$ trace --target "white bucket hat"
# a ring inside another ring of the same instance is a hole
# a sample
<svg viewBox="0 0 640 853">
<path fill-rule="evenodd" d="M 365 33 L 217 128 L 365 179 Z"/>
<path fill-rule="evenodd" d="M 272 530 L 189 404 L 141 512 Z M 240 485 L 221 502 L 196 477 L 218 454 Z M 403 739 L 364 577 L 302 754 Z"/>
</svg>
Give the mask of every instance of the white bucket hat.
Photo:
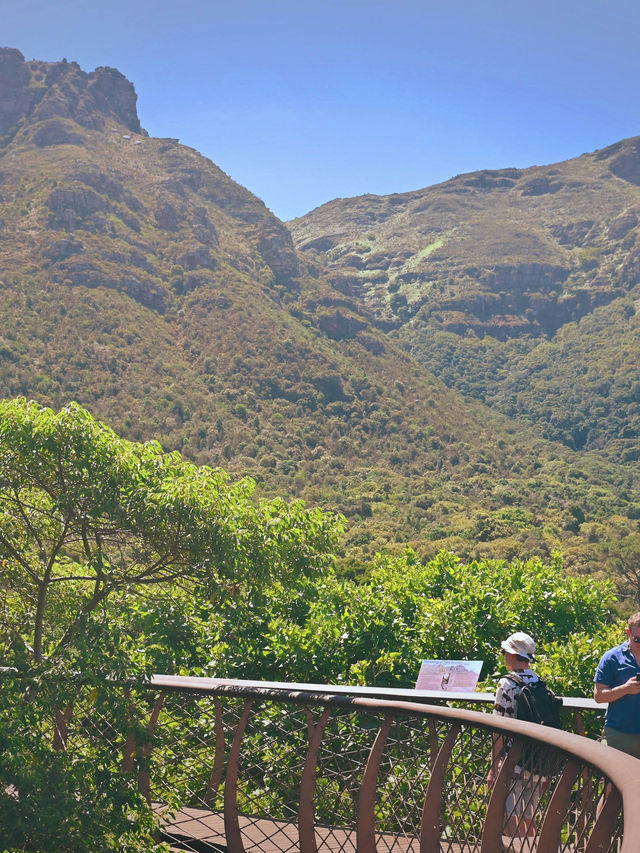
<svg viewBox="0 0 640 853">
<path fill-rule="evenodd" d="M 517 632 L 512 634 L 505 640 L 501 644 L 501 648 L 505 651 L 527 658 L 531 661 L 535 661 L 535 656 L 536 646 L 535 642 L 531 636 L 523 632 Z"/>
</svg>

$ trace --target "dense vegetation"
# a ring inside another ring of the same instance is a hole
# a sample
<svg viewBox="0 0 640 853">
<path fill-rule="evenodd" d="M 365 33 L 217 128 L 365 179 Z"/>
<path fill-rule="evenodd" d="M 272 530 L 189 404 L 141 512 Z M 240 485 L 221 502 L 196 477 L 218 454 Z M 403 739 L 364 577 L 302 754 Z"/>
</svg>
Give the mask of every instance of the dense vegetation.
<svg viewBox="0 0 640 853">
<path fill-rule="evenodd" d="M 639 458 L 640 387 L 638 381 L 639 324 L 632 298 L 619 298 L 576 322 L 568 323 L 551 339 L 542 341 L 526 336 L 503 342 L 490 338 L 465 337 L 441 331 L 411 344 L 413 355 L 436 373 L 447 385 L 498 409 L 510 417 L 535 423 L 545 438 L 562 442 L 574 450 L 595 449 L 610 459 L 634 464 Z"/>
<path fill-rule="evenodd" d="M 561 693 L 588 693 L 596 660 L 621 634 L 612 582 L 565 575 L 559 556 L 549 565 L 539 559 L 464 563 L 446 551 L 425 563 L 410 549 L 400 556 L 380 556 L 367 568 L 366 581 L 337 576 L 333 556 L 341 530 L 339 519 L 298 502 L 252 501 L 249 481 L 230 482 L 221 471 L 197 467 L 153 443 L 138 444 L 123 440 L 76 405 L 56 413 L 20 399 L 0 404 L 0 555 L 4 568 L 0 590 L 0 656 L 18 675 L 6 676 L 0 702 L 0 825 L 12 827 L 4 842 L 23 850 L 44 851 L 54 839 L 60 850 L 101 850 L 143 850 L 151 837 L 152 822 L 138 793 L 107 744 L 75 757 L 57 747 L 55 725 L 78 690 L 74 678 L 95 686 L 94 701 L 106 702 L 117 723 L 111 738 L 126 737 L 128 704 L 113 691 L 100 691 L 106 677 L 135 684 L 152 672 L 412 687 L 422 658 L 469 658 L 485 660 L 483 676 L 489 686 L 497 676 L 499 641 L 514 629 L 531 630 L 540 642 L 542 672 Z"/>
<path fill-rule="evenodd" d="M 636 466 L 618 467 L 619 460 L 540 441 L 528 425 L 498 412 L 543 407 L 537 394 L 498 404 L 487 387 L 492 368 L 479 349 L 490 349 L 490 337 L 468 351 L 443 345 L 429 351 L 415 346 L 413 359 L 372 320 L 372 301 L 360 298 L 317 259 L 295 252 L 290 233 L 257 198 L 196 152 L 170 139 L 152 139 L 139 128 L 132 85 L 113 69 L 86 74 L 74 63 L 26 62 L 17 51 L 0 50 L 0 95 L 13 105 L 0 126 L 0 240 L 4 264 L 0 280 L 0 397 L 24 396 L 58 409 L 75 400 L 131 441 L 155 440 L 196 464 L 222 467 L 235 477 L 250 476 L 261 496 L 301 497 L 314 506 L 344 513 L 349 528 L 340 545 L 343 568 L 360 573 L 379 551 L 399 555 L 407 543 L 426 561 L 445 547 L 466 559 L 545 556 L 560 548 L 574 569 L 601 569 L 600 543 L 636 534 L 639 509 Z M 406 205 L 418 219 L 399 217 L 391 242 L 406 239 L 416 250 L 398 246 L 398 274 L 391 286 L 395 303 L 411 302 L 424 269 L 441 262 L 452 244 L 424 234 L 425 218 L 435 221 L 418 193 L 386 200 L 380 222 Z M 419 363 L 440 354 L 440 365 L 428 363 L 444 375 L 446 358 L 493 410 L 455 394 Z M 383 262 L 384 237 L 376 229 L 375 239 L 361 238 L 352 259 L 364 274 Z M 467 200 L 486 191 L 464 179 L 436 192 L 462 216 Z M 575 284 L 583 274 L 581 248 L 560 248 L 559 260 L 576 260 Z M 438 301 L 452 289 L 447 283 L 428 291 Z M 621 419 L 632 415 L 632 404 L 615 406 Z M 490 194 L 510 188 L 487 178 Z M 499 178 L 525 186 L 525 175 Z M 532 196 L 526 196 L 527 217 L 533 216 Z M 565 425 L 550 437 L 565 440 Z M 633 393 L 621 376 L 620 393 Z M 459 272 L 462 291 L 471 279 Z M 405 328 L 418 329 L 422 314 Z M 475 247 L 494 245 L 486 238 Z"/>
<path fill-rule="evenodd" d="M 301 577 L 313 572 L 335 543 L 338 528 L 328 515 L 279 500 L 252 503 L 250 480 L 228 485 L 224 472 L 195 467 L 175 454 L 164 454 L 157 443 L 135 444 L 122 440 L 75 404 L 57 415 L 23 399 L 0 404 L 0 464 L 3 470 L 0 527 L 0 549 L 4 563 L 3 591 L 6 637 L 19 668 L 52 666 L 84 642 L 87 623 L 113 598 L 127 597 L 131 590 L 186 580 L 205 588 L 207 595 L 219 598 L 245 583 L 256 587 L 267 579 Z"/>
<path fill-rule="evenodd" d="M 297 248 L 321 266 L 338 289 L 365 302 L 377 324 L 405 346 L 414 358 L 452 388 L 507 415 L 520 441 L 525 425 L 533 424 L 537 434 L 571 448 L 573 465 L 588 465 L 589 451 L 626 466 L 636 479 L 640 454 L 638 423 L 638 316 L 640 237 L 640 192 L 639 187 L 640 141 L 636 138 L 551 166 L 479 172 L 455 177 L 437 186 L 389 196 L 367 196 L 333 201 L 290 223 Z M 608 533 L 590 528 L 586 538 L 607 538 Z"/>
</svg>

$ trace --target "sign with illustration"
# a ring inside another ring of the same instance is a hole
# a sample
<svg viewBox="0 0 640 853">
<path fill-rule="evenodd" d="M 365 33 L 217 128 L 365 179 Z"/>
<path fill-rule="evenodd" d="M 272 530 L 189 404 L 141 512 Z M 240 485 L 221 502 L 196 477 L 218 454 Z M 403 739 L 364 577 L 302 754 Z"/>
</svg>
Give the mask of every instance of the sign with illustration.
<svg viewBox="0 0 640 853">
<path fill-rule="evenodd" d="M 460 692 L 474 692 L 481 672 L 483 661 L 443 660 L 423 660 L 415 687 L 418 690 L 442 690 Z"/>
</svg>

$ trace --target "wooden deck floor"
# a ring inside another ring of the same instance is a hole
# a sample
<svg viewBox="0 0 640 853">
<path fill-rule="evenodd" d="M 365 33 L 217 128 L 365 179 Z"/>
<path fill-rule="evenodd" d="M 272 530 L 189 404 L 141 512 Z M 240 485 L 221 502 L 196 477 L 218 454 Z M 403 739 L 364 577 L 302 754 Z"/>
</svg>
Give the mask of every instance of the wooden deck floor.
<svg viewBox="0 0 640 853">
<path fill-rule="evenodd" d="M 198 851 L 226 851 L 223 815 L 201 809 L 187 808 L 177 813 L 163 831 L 164 839 L 173 843 L 177 842 L 181 847 Z M 299 850 L 298 829 L 295 823 L 239 816 L 245 850 L 249 853 L 293 853 Z M 316 841 L 319 853 L 356 853 L 356 831 L 318 826 L 316 830 Z M 378 850 L 392 853 L 419 853 L 419 841 L 385 833 L 378 836 Z M 450 853 L 459 853 L 457 845 Z"/>
<path fill-rule="evenodd" d="M 167 841 L 176 850 L 187 850 L 196 853 L 210 853 L 227 850 L 222 814 L 196 808 L 185 808 L 175 814 L 173 818 L 165 824 L 162 834 L 162 840 Z M 290 822 L 251 818 L 240 816 L 239 820 L 245 849 L 249 853 L 297 853 L 299 846 L 297 825 Z M 356 853 L 356 831 L 318 826 L 316 830 L 317 853 Z M 378 853 L 419 853 L 419 840 L 385 833 L 376 835 Z M 444 840 L 441 846 L 441 853 L 480 853 L 480 844 L 461 844 Z M 504 837 L 505 849 L 517 853 L 533 853 L 534 849 L 526 839 L 522 842 Z"/>
</svg>

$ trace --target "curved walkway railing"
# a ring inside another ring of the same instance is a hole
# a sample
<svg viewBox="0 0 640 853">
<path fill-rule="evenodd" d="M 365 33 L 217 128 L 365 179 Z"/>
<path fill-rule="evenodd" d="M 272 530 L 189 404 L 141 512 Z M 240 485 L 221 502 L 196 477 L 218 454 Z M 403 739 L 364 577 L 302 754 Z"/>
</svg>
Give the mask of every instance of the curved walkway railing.
<svg viewBox="0 0 640 853">
<path fill-rule="evenodd" d="M 345 685 L 328 685 L 312 683 L 304 683 L 239 680 L 219 678 L 208 678 L 200 679 L 188 678 L 188 684 L 192 686 L 200 682 L 207 691 L 214 687 L 241 684 L 246 687 L 264 688 L 326 695 L 384 699 L 390 701 L 406 701 L 427 704 L 469 706 L 472 710 L 476 706 L 492 712 L 496 694 L 488 692 L 463 692 L 436 690 L 421 690 L 402 688 L 391 688 Z M 592 698 L 578 697 L 563 697 L 563 715 L 565 727 L 578 734 L 585 734 L 586 728 L 598 733 L 603 727 L 606 706 L 595 702 Z M 181 677 L 162 675 L 157 675 L 152 678 L 153 685 L 170 687 L 182 684 Z"/>
<path fill-rule="evenodd" d="M 121 756 L 122 770 L 136 774 L 140 790 L 157 815 L 161 837 L 175 849 L 198 851 L 217 850 L 322 853 L 326 851 L 457 853 L 635 853 L 640 850 L 640 762 L 592 739 L 471 710 L 359 695 L 351 688 L 322 688 L 316 685 L 266 685 L 261 683 L 156 675 L 146 688 L 120 687 L 113 683 L 81 688 L 56 717 L 54 738 L 57 749 L 83 750 L 90 740 L 108 741 Z"/>
<path fill-rule="evenodd" d="M 501 850 L 552 853 L 575 851 L 637 853 L 640 843 L 640 762 L 600 743 L 576 735 L 467 710 L 349 695 L 333 691 L 314 692 L 308 686 L 276 687 L 250 683 L 156 676 L 152 685 L 159 690 L 148 717 L 141 787 L 160 812 L 171 802 L 177 809 L 164 825 L 165 837 L 196 851 L 223 844 L 229 851 L 270 850 L 316 853 L 323 850 L 497 853 Z"/>
</svg>

